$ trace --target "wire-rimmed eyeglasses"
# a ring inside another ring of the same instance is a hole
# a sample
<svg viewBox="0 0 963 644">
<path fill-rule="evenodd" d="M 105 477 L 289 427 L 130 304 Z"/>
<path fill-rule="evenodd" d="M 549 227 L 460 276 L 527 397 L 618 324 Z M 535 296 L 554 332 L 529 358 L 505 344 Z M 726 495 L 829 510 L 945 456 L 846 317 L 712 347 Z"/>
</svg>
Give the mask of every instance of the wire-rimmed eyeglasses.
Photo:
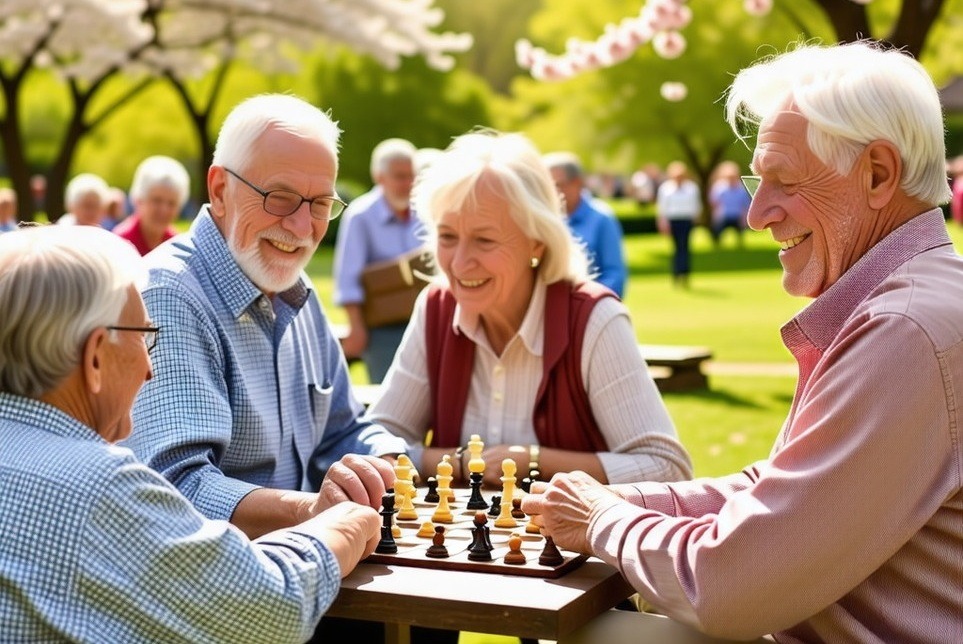
<svg viewBox="0 0 963 644">
<path fill-rule="evenodd" d="M 158 336 L 160 329 L 157 327 L 143 327 L 110 325 L 105 327 L 109 330 L 120 331 L 139 332 L 143 334 L 144 342 L 146 346 L 148 353 L 156 346 Z"/>
<path fill-rule="evenodd" d="M 335 196 L 324 196 L 308 199 L 293 191 L 281 189 L 265 190 L 252 183 L 229 168 L 223 168 L 226 172 L 238 179 L 263 197 L 263 207 L 266 212 L 277 217 L 286 217 L 291 215 L 299 209 L 302 203 L 308 202 L 311 216 L 317 220 L 333 220 L 341 214 L 347 205 L 344 201 Z"/>
<path fill-rule="evenodd" d="M 740 177 L 742 183 L 751 197 L 754 197 L 761 183 L 761 177 L 754 175 L 745 175 Z"/>
</svg>

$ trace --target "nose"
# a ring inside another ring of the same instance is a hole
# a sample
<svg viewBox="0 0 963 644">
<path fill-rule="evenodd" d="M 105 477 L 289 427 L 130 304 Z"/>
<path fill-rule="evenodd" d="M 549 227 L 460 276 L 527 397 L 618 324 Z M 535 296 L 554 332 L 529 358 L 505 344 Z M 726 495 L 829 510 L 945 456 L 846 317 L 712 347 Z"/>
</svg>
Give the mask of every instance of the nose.
<svg viewBox="0 0 963 644">
<path fill-rule="evenodd" d="M 771 196 L 768 187 L 761 184 L 752 199 L 749 208 L 746 219 L 749 227 L 754 230 L 761 231 L 783 219 L 785 215 L 782 209 Z"/>
<path fill-rule="evenodd" d="M 463 274 L 466 269 L 470 268 L 473 263 L 473 256 L 469 244 L 460 241 L 453 250 L 450 265 L 454 273 L 457 275 Z"/>
<path fill-rule="evenodd" d="M 296 236 L 300 238 L 307 238 L 311 237 L 316 220 L 311 217 L 310 210 L 310 203 L 304 200 L 295 212 L 282 219 L 281 224 L 284 229 Z"/>
</svg>

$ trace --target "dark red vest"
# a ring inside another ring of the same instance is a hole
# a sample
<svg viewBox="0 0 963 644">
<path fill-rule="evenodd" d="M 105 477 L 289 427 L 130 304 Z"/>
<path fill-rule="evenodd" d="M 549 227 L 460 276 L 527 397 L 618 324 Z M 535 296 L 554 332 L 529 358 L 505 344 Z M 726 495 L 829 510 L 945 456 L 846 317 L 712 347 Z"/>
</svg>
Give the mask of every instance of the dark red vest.
<svg viewBox="0 0 963 644">
<path fill-rule="evenodd" d="M 582 342 L 588 319 L 596 303 L 604 297 L 616 297 L 612 291 L 594 282 L 588 282 L 575 286 L 563 280 L 547 286 L 544 319 L 543 375 L 536 397 L 533 413 L 533 427 L 541 446 L 587 452 L 605 451 L 607 447 L 592 413 L 590 402 L 581 378 Z M 449 290 L 433 286 L 428 293 L 426 317 L 426 352 L 433 418 L 432 447 L 455 447 L 459 445 L 463 420 L 473 369 L 475 344 L 464 335 L 454 333 L 452 323 L 456 302 Z"/>
</svg>

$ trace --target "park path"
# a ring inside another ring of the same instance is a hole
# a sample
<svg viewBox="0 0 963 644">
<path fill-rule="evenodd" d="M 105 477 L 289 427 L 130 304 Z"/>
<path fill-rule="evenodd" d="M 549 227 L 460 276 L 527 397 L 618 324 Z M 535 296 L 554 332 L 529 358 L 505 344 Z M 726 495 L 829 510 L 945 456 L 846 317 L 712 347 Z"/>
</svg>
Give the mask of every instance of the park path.
<svg viewBox="0 0 963 644">
<path fill-rule="evenodd" d="M 793 377 L 797 376 L 797 369 L 795 363 L 760 363 L 722 362 L 710 360 L 705 363 L 704 369 L 708 375 L 743 376 L 766 376 Z"/>
</svg>

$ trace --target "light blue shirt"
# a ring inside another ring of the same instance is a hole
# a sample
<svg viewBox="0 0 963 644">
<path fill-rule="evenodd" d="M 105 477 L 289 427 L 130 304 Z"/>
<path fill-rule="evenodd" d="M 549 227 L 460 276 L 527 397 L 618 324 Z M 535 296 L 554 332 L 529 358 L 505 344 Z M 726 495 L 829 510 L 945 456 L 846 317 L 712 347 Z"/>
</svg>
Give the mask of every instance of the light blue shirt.
<svg viewBox="0 0 963 644">
<path fill-rule="evenodd" d="M 335 281 L 334 302 L 339 305 L 363 303 L 366 298 L 361 280 L 362 271 L 370 264 L 395 258 L 424 245 L 425 237 L 423 224 L 413 212 L 406 221 L 398 219 L 385 199 L 381 187 L 376 185 L 372 190 L 354 199 L 347 209 L 338 231 L 334 259 L 334 275 Z"/>
<path fill-rule="evenodd" d="M 143 297 L 152 322 L 161 329 L 152 357 L 154 375 L 136 398 L 133 413 L 135 431 L 127 443 L 139 457 L 175 484 L 206 517 L 229 520 L 240 500 L 257 486 L 316 492 L 328 467 L 347 453 L 382 455 L 404 451 L 404 441 L 389 434 L 383 427 L 358 420 L 364 408 L 353 397 L 345 360 L 306 275 L 293 287 L 269 300 L 241 271 L 205 206 L 188 232 L 160 246 L 145 258 L 151 273 Z"/>
<path fill-rule="evenodd" d="M 622 229 L 611 208 L 604 202 L 595 198 L 587 191 L 583 191 L 577 207 L 566 220 L 573 235 L 584 243 L 590 262 L 590 271 L 595 280 L 611 289 L 621 298 L 623 296 L 627 272 L 622 246 Z"/>
<path fill-rule="evenodd" d="M 129 450 L 108 444 L 90 428 L 49 404 L 0 392 L 0 637 L 3 641 L 144 642 L 298 642 L 306 640 L 337 595 L 341 573 L 334 555 L 318 540 L 295 530 L 253 542 L 227 522 L 206 520 L 163 478 L 136 460 Z"/>
</svg>

